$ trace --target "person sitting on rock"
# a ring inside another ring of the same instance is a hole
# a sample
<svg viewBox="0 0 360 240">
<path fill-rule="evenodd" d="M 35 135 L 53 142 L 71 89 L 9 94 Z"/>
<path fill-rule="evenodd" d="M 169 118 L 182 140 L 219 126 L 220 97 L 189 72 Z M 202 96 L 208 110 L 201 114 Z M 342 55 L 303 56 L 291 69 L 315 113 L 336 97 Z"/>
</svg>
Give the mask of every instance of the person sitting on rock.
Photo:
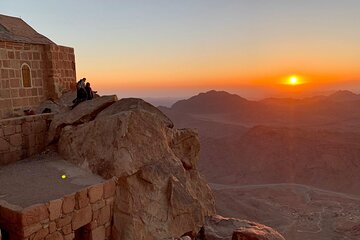
<svg viewBox="0 0 360 240">
<path fill-rule="evenodd" d="M 89 82 L 87 82 L 85 88 L 87 95 L 87 100 L 92 100 L 94 96 L 94 92 L 92 90 Z"/>
<path fill-rule="evenodd" d="M 77 98 L 79 103 L 83 101 L 87 100 L 88 96 L 87 95 L 85 81 L 86 83 L 86 78 L 83 78 L 79 80 L 77 84 Z"/>
<path fill-rule="evenodd" d="M 75 108 L 78 104 L 88 99 L 87 93 L 85 87 L 86 87 L 85 84 L 86 78 L 83 78 L 78 81 L 76 86 L 77 90 L 77 98 L 72 101 L 74 104 L 75 105 L 71 106 L 71 109 Z"/>
</svg>

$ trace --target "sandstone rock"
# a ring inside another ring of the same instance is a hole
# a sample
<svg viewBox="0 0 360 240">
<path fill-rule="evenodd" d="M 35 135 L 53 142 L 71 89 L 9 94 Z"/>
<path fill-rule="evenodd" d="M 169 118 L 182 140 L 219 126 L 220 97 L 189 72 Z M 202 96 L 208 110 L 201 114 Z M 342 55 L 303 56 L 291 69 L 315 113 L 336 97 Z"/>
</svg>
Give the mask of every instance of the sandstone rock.
<svg viewBox="0 0 360 240">
<path fill-rule="evenodd" d="M 73 110 L 58 114 L 54 118 L 50 126 L 48 136 L 48 141 L 49 143 L 57 141 L 60 134 L 62 130 L 65 126 L 75 126 L 89 121 L 96 117 L 97 114 L 112 104 L 118 99 L 115 95 L 113 96 L 106 96 L 97 98 L 90 101 L 86 101 L 81 103 L 76 107 Z"/>
<path fill-rule="evenodd" d="M 71 110 L 71 108 L 73 105 L 73 100 L 76 99 L 77 95 L 76 91 L 70 91 L 60 95 L 62 96 L 58 99 L 49 99 L 42 102 L 40 104 L 35 110 L 36 113 L 39 114 L 43 112 L 46 108 L 50 109 L 51 113 L 57 114 L 66 112 Z M 99 95 L 95 94 L 94 99 L 99 97 Z"/>
<path fill-rule="evenodd" d="M 49 233 L 52 233 L 56 231 L 56 223 L 54 222 L 50 222 L 49 225 Z"/>
<path fill-rule="evenodd" d="M 62 228 L 62 233 L 66 235 L 70 234 L 72 232 L 72 228 L 71 224 L 69 224 L 65 226 Z"/>
<path fill-rule="evenodd" d="M 174 125 L 173 122 L 163 113 L 157 108 L 146 102 L 141 99 L 133 98 L 125 98 L 118 101 L 113 105 L 107 108 L 98 115 L 97 118 L 101 118 L 103 117 L 115 115 L 119 113 L 120 112 L 129 111 L 136 112 L 145 111 L 154 115 L 168 127 L 173 129 Z"/>
<path fill-rule="evenodd" d="M 28 237 L 32 234 L 35 233 L 41 229 L 42 229 L 42 225 L 39 223 L 38 223 L 24 227 L 22 231 L 24 231 L 20 234 L 24 237 Z"/>
<path fill-rule="evenodd" d="M 46 240 L 62 240 L 64 239 L 62 234 L 60 232 L 56 231 L 57 232 L 54 232 L 48 235 L 45 239 Z"/>
<path fill-rule="evenodd" d="M 173 138 L 170 144 L 170 146 L 174 152 L 174 153 L 181 161 L 182 162 L 185 169 L 195 169 L 196 167 L 196 163 L 198 162 L 199 158 L 200 145 L 199 141 L 198 134 L 193 131 L 189 129 L 181 129 L 174 133 L 174 134 Z"/>
<path fill-rule="evenodd" d="M 92 210 L 95 211 L 99 210 L 99 209 L 104 207 L 105 205 L 105 201 L 103 200 L 99 201 L 96 201 L 98 202 L 91 204 Z"/>
<path fill-rule="evenodd" d="M 91 240 L 105 240 L 105 230 L 104 226 L 101 226 L 97 228 L 92 231 L 91 238 L 92 236 Z"/>
<path fill-rule="evenodd" d="M 254 226 L 253 229 L 242 228 L 235 230 L 232 236 L 232 240 L 278 240 L 280 236 L 277 236 L 272 230 L 267 227 L 261 226 L 263 227 Z"/>
<path fill-rule="evenodd" d="M 74 240 L 75 238 L 75 234 L 73 233 L 71 233 L 69 234 L 65 236 L 64 235 L 64 240 Z"/>
<path fill-rule="evenodd" d="M 73 211 L 75 207 L 75 195 L 73 194 L 69 195 L 68 195 L 64 197 L 62 207 L 62 212 L 65 214 L 69 213 Z"/>
<path fill-rule="evenodd" d="M 81 191 L 80 191 L 75 194 L 75 208 L 78 209 L 86 207 L 88 204 L 89 206 L 89 201 L 88 194 L 87 196 L 88 191 L 89 190 L 85 189 Z"/>
<path fill-rule="evenodd" d="M 61 106 L 65 107 L 69 107 L 73 105 L 73 101 L 77 96 L 77 92 L 75 91 L 70 91 L 66 93 L 64 93 L 57 101 L 56 99 L 57 104 L 59 104 Z"/>
<path fill-rule="evenodd" d="M 31 239 L 34 240 L 40 240 L 45 238 L 49 233 L 49 228 L 44 228 L 42 229 L 37 232 L 36 233 Z"/>
<path fill-rule="evenodd" d="M 213 216 L 206 219 L 205 230 L 205 240 L 230 240 L 228 239 L 236 240 L 285 240 L 280 234 L 271 228 L 260 224 L 248 221 L 231 218 L 226 218 L 219 216 Z"/>
<path fill-rule="evenodd" d="M 90 203 L 94 203 L 102 199 L 103 193 L 103 184 L 96 184 L 98 185 L 91 186 L 88 190 L 88 194 L 90 202 Z"/>
<path fill-rule="evenodd" d="M 103 189 L 104 193 L 103 193 L 104 195 L 104 199 L 110 198 L 111 197 L 115 195 L 116 188 L 116 184 L 114 180 L 112 180 L 114 179 L 110 180 L 104 183 L 104 191 Z"/>
<path fill-rule="evenodd" d="M 98 222 L 99 225 L 103 225 L 108 222 L 110 222 L 111 213 L 110 206 L 106 206 L 101 209 L 100 209 L 99 213 Z"/>
<path fill-rule="evenodd" d="M 60 217 L 62 212 L 62 199 L 56 199 L 58 200 L 54 200 L 50 201 L 48 206 L 49 212 L 49 217 L 51 221 L 56 219 Z"/>
<path fill-rule="evenodd" d="M 196 170 L 199 148 L 199 144 L 197 134 L 190 130 L 175 130 L 170 120 L 156 108 L 139 99 L 122 99 L 108 107 L 100 113 L 92 121 L 84 121 L 75 127 L 62 129 L 58 144 L 58 151 L 64 158 L 97 174 L 107 179 L 118 177 L 114 207 L 114 226 L 112 230 L 114 239 L 133 239 L 154 240 L 176 236 L 180 237 L 185 233 L 193 231 L 197 232 L 204 223 L 206 216 L 214 215 L 214 199 L 208 186 Z M 108 209 L 103 215 L 108 215 Z"/>
<path fill-rule="evenodd" d="M 63 113 L 69 111 L 71 106 L 73 105 L 73 102 L 72 102 L 76 97 L 77 94 L 76 91 L 70 91 L 66 93 L 65 93 L 58 99 L 49 99 L 40 103 L 40 105 L 35 109 L 36 113 L 42 113 L 46 107 L 47 108 L 50 109 L 52 113 L 58 114 L 59 113 Z"/>
<path fill-rule="evenodd" d="M 56 220 L 55 223 L 56 221 L 56 227 L 58 228 L 62 228 L 62 227 L 71 223 L 72 219 L 71 215 L 66 215 L 68 216 L 65 216 Z"/>
<path fill-rule="evenodd" d="M 45 204 L 39 204 L 26 208 L 22 211 L 21 218 L 21 222 L 23 226 L 28 226 L 34 224 L 35 224 L 41 221 L 49 218 L 49 214 L 48 209 Z"/>
<path fill-rule="evenodd" d="M 72 229 L 75 230 L 91 222 L 92 218 L 92 212 L 91 207 L 89 204 L 88 206 L 79 210 L 76 210 L 74 213 L 72 221 Z"/>
</svg>

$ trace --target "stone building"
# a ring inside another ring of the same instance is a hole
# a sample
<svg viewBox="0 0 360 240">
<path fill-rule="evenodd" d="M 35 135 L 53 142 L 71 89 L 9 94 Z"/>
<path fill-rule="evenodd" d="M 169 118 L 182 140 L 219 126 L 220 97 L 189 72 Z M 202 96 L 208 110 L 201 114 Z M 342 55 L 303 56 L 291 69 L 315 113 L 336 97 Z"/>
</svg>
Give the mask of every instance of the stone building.
<svg viewBox="0 0 360 240">
<path fill-rule="evenodd" d="M 21 19 L 4 15 L 0 15 L 0 119 L 23 114 L 24 110 L 36 108 L 41 101 L 51 98 L 55 99 L 68 90 L 75 87 L 76 79 L 75 60 L 74 49 L 69 47 L 59 46 L 44 36 L 37 32 Z"/>
</svg>

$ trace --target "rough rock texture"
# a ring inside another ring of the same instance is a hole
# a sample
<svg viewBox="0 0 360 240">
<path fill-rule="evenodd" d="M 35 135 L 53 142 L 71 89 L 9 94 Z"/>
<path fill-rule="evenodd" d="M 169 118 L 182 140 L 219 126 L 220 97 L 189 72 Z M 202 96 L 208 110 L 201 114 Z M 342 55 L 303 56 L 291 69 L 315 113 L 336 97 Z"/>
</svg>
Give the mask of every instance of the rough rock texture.
<svg viewBox="0 0 360 240">
<path fill-rule="evenodd" d="M 41 103 L 35 110 L 35 112 L 39 114 L 41 113 L 47 108 L 51 110 L 51 112 L 56 114 L 63 113 L 69 111 L 71 106 L 73 105 L 72 101 L 75 99 L 77 94 L 76 91 L 70 91 L 66 93 L 65 93 L 58 99 L 49 99 Z"/>
<path fill-rule="evenodd" d="M 179 237 L 188 232 L 197 232 L 204 223 L 206 217 L 214 214 L 214 200 L 211 192 L 205 181 L 200 177 L 196 167 L 199 150 L 199 142 L 197 134 L 190 130 L 177 130 L 172 128 L 173 124 L 164 114 L 151 105 L 139 99 L 123 99 L 105 107 L 98 102 L 110 103 L 112 99 L 99 98 L 93 103 L 83 103 L 70 112 L 57 116 L 50 129 L 50 137 L 53 142 L 58 139 L 58 151 L 66 159 L 106 178 L 114 176 L 118 177 L 114 215 L 113 239 L 141 240 L 155 240 L 173 237 Z M 97 105 L 97 109 L 88 107 Z"/>
<path fill-rule="evenodd" d="M 340 239 L 360 239 L 360 198 L 353 196 L 319 189 L 303 185 L 291 184 L 276 184 L 245 186 L 233 186 L 214 184 L 209 184 L 215 196 L 217 213 L 224 216 L 239 218 L 262 223 L 266 223 L 281 233 L 286 239 L 293 240 L 302 240 L 306 239 L 317 240 Z"/>
<path fill-rule="evenodd" d="M 157 108 L 156 108 L 150 104 L 140 99 L 132 98 L 127 98 L 119 101 L 115 104 L 112 106 L 107 108 L 98 115 L 97 118 L 100 118 L 114 115 L 120 112 L 125 111 L 146 111 L 150 114 L 160 119 L 160 121 L 164 123 L 167 127 L 171 128 L 175 127 L 172 121 L 163 113 Z"/>
<path fill-rule="evenodd" d="M 40 114 L 46 109 L 50 110 L 51 113 L 58 114 L 64 113 L 70 111 L 72 106 L 74 105 L 73 100 L 75 100 L 77 96 L 77 95 L 76 91 L 69 91 L 67 92 L 62 94 L 61 98 L 57 99 L 54 99 L 50 98 L 47 100 L 42 102 L 38 107 L 34 109 L 36 114 Z M 94 94 L 94 99 L 101 97 L 98 94 Z M 84 102 L 85 104 L 88 102 Z"/>
<path fill-rule="evenodd" d="M 231 218 L 226 218 L 219 216 L 213 216 L 208 218 L 207 217 L 205 228 L 205 239 L 208 240 L 263 240 L 285 240 L 280 234 L 271 228 L 257 223 Z"/>
<path fill-rule="evenodd" d="M 48 136 L 48 142 L 56 142 L 58 139 L 63 128 L 70 125 L 70 126 L 79 125 L 83 123 L 87 122 L 95 118 L 99 112 L 106 108 L 112 104 L 118 99 L 114 94 L 113 96 L 106 96 L 99 98 L 97 98 L 91 101 L 86 101 L 81 103 L 72 110 L 70 111 L 66 111 L 62 113 L 55 115 L 55 116 L 50 126 Z"/>
</svg>

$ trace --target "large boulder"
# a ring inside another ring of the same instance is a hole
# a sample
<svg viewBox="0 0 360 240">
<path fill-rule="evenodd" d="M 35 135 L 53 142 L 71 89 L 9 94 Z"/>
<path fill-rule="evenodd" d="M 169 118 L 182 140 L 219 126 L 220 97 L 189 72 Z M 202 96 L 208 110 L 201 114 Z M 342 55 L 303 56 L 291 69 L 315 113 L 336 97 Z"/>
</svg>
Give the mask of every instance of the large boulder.
<svg viewBox="0 0 360 240">
<path fill-rule="evenodd" d="M 146 112 L 155 116 L 163 123 L 169 128 L 173 128 L 174 126 L 173 122 L 162 112 L 157 108 L 150 104 L 140 99 L 134 98 L 125 98 L 116 102 L 116 103 L 102 111 L 97 115 L 97 118 L 101 118 L 111 116 L 124 111 L 146 111 Z"/>
<path fill-rule="evenodd" d="M 244 220 L 237 219 L 231 218 L 225 218 L 221 216 L 216 215 L 206 219 L 205 229 L 205 239 L 208 240 L 263 240 L 285 240 L 278 232 L 271 228 L 260 224 Z"/>
<path fill-rule="evenodd" d="M 64 158 L 105 178 L 110 178 L 114 176 L 118 177 L 114 214 L 113 239 L 138 240 L 153 240 L 164 239 L 175 236 L 180 237 L 186 233 L 199 231 L 200 227 L 204 225 L 206 217 L 215 214 L 214 199 L 209 187 L 199 174 L 196 168 L 200 146 L 197 133 L 191 130 L 175 130 L 171 121 L 155 107 L 139 99 L 122 99 L 96 112 L 97 116 L 89 118 L 67 117 L 73 120 L 64 124 L 57 123 L 52 127 L 58 130 L 58 151 Z"/>
</svg>

